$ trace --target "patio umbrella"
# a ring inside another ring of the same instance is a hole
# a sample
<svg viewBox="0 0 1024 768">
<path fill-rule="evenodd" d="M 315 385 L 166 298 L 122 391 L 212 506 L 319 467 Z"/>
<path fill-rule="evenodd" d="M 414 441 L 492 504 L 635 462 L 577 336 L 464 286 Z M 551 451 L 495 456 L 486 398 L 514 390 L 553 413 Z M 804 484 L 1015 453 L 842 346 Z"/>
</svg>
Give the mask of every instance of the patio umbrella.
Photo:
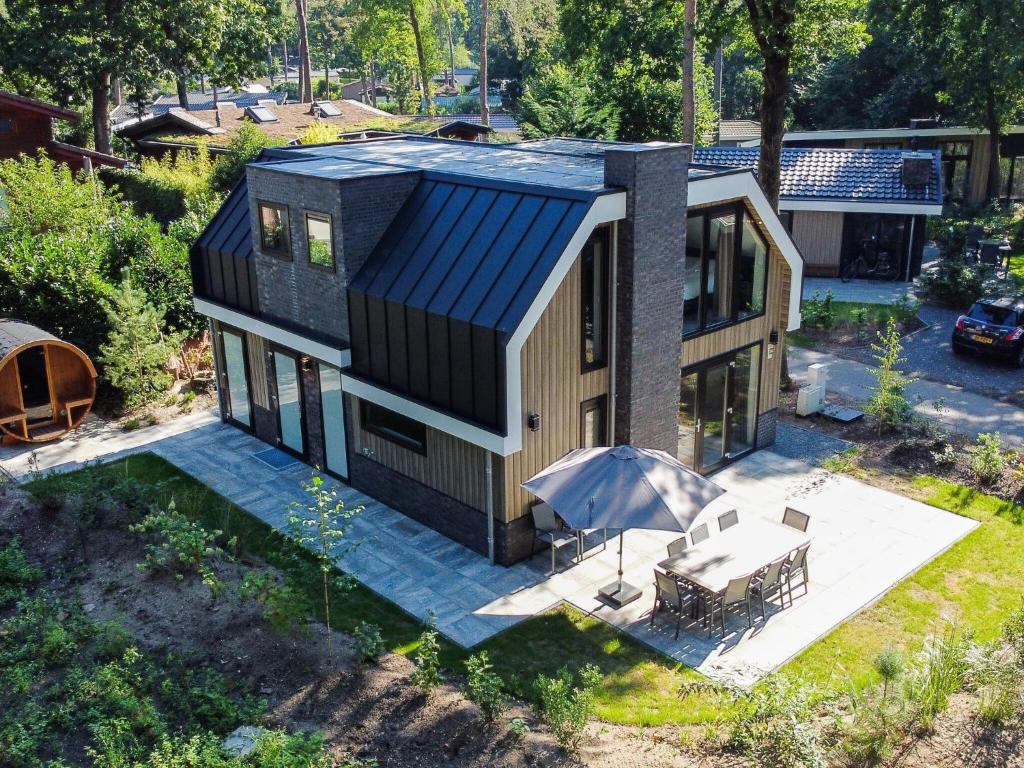
<svg viewBox="0 0 1024 768">
<path fill-rule="evenodd" d="M 622 580 L 623 531 L 628 528 L 636 528 L 686 532 L 705 507 L 726 492 L 721 487 L 685 467 L 682 463 L 664 451 L 622 446 L 574 450 L 522 484 L 524 488 L 543 500 L 570 526 L 577 529 L 620 528 L 618 581 L 602 588 L 599 594 L 620 606 L 638 598 L 641 592 Z"/>
</svg>

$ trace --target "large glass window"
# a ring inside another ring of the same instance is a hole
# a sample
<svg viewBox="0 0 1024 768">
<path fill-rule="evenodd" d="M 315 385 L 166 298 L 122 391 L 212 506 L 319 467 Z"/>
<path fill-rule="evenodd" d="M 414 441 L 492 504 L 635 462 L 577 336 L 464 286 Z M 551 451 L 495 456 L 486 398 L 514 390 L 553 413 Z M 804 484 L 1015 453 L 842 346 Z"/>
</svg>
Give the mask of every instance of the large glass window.
<svg viewBox="0 0 1024 768">
<path fill-rule="evenodd" d="M 581 447 L 586 448 L 600 447 L 607 445 L 607 436 L 606 396 L 601 396 L 581 403 Z"/>
<path fill-rule="evenodd" d="M 273 354 L 280 442 L 282 446 L 300 455 L 304 453 L 304 438 L 301 387 L 298 361 L 294 356 L 275 350 Z"/>
<path fill-rule="evenodd" d="M 582 279 L 582 351 L 582 370 L 598 369 L 607 365 L 608 349 L 609 257 L 608 227 L 598 228 L 588 241 L 581 255 Z"/>
<path fill-rule="evenodd" d="M 687 243 L 684 264 L 684 335 L 743 320 L 764 313 L 769 249 L 754 220 L 749 217 L 743 205 L 739 204 L 695 213 L 689 217 L 687 227 Z"/>
<path fill-rule="evenodd" d="M 946 197 L 951 200 L 961 200 L 967 197 L 970 176 L 972 149 L 972 141 L 939 142 L 944 183 L 944 192 Z"/>
<path fill-rule="evenodd" d="M 368 401 L 361 401 L 361 423 L 363 429 L 390 441 L 421 453 L 426 453 L 426 426 L 422 423 Z"/>
<path fill-rule="evenodd" d="M 248 373 L 246 361 L 246 346 L 241 334 L 224 329 L 222 336 L 225 368 L 224 372 L 226 399 L 229 418 L 247 427 L 251 427 L 251 411 L 248 382 Z"/>
<path fill-rule="evenodd" d="M 1000 177 L 999 192 L 1000 196 L 1012 200 L 1024 200 L 1024 155 L 1006 156 L 1000 157 Z"/>
<path fill-rule="evenodd" d="M 289 224 L 288 211 L 286 207 L 280 204 L 266 203 L 260 202 L 259 209 L 261 243 L 263 250 L 278 256 L 290 256 Z"/>
<path fill-rule="evenodd" d="M 309 262 L 315 265 L 333 269 L 335 261 L 332 232 L 331 216 L 327 214 L 306 212 L 306 227 L 308 254 Z"/>
<path fill-rule="evenodd" d="M 319 368 L 319 377 L 326 469 L 343 477 L 348 477 L 348 471 L 342 386 L 340 370 L 321 364 Z"/>
</svg>

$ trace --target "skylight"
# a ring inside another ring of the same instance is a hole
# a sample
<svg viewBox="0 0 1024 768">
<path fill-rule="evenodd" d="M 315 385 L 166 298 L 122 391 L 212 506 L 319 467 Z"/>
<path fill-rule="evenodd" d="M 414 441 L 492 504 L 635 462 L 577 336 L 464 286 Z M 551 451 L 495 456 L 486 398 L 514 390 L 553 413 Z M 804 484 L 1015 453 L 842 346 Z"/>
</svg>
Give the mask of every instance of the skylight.
<svg viewBox="0 0 1024 768">
<path fill-rule="evenodd" d="M 278 118 L 275 113 L 265 106 L 246 107 L 246 115 L 258 123 L 276 122 Z"/>
<path fill-rule="evenodd" d="M 319 109 L 322 116 L 331 117 L 339 116 L 342 114 L 340 109 L 330 101 L 320 101 L 315 104 Z"/>
</svg>

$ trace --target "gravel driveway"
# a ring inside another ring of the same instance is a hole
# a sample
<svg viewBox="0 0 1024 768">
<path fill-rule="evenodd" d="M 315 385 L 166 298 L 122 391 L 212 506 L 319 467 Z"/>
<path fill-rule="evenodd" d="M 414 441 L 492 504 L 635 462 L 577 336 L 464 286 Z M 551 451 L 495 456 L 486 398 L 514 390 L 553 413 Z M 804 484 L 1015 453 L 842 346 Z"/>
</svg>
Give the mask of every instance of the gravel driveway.
<svg viewBox="0 0 1024 768">
<path fill-rule="evenodd" d="M 931 306 L 923 306 L 919 314 L 920 318 L 930 326 L 903 340 L 904 356 L 908 359 L 904 369 L 912 376 L 957 386 L 984 395 L 1024 405 L 1024 371 L 1000 360 L 968 354 L 963 356 L 954 355 L 951 348 L 951 333 L 960 311 Z M 873 365 L 874 361 L 870 347 L 845 349 L 842 356 Z"/>
</svg>

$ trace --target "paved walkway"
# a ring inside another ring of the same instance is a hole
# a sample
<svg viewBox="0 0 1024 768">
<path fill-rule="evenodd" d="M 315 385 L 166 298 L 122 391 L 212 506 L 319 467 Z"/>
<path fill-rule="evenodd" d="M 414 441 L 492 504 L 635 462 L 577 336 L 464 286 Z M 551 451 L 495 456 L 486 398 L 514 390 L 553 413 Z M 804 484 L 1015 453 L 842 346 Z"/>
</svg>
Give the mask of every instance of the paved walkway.
<svg viewBox="0 0 1024 768">
<path fill-rule="evenodd" d="M 731 615 L 727 637 L 710 639 L 702 627 L 690 624 L 675 641 L 671 621 L 648 623 L 653 600 L 652 569 L 675 534 L 640 530 L 627 531 L 624 569 L 627 581 L 646 588 L 640 600 L 614 611 L 596 598 L 598 588 L 614 580 L 617 563 L 617 538 L 578 565 L 563 561 L 559 574 L 546 576 L 547 552 L 511 568 L 490 565 L 486 559 L 355 490 L 339 484 L 340 495 L 348 506 L 364 506 L 364 512 L 355 519 L 354 535 L 365 543 L 339 558 L 339 565 L 373 590 L 423 620 L 433 611 L 440 631 L 459 644 L 472 647 L 508 627 L 566 602 L 602 619 L 678 661 L 726 684 L 749 685 L 788 660 L 974 528 L 977 523 L 771 452 L 763 450 L 717 474 L 714 479 L 729 491 L 704 513 L 716 531 L 715 516 L 726 508 L 737 507 L 741 519 L 756 514 L 778 521 L 787 504 L 811 514 L 810 590 L 786 611 L 770 608 L 768 620 L 747 631 L 744 619 Z M 256 457 L 269 446 L 238 430 L 197 414 L 188 425 L 180 422 L 126 434 L 96 428 L 95 439 L 79 439 L 76 446 L 48 445 L 36 451 L 39 469 L 70 470 L 89 460 L 151 449 L 272 526 L 285 525 L 287 503 L 301 496 L 300 483 L 309 477 L 309 468 L 293 459 L 276 471 Z M 10 450 L 1 459 L 8 471 L 21 478 L 28 472 L 27 451 L 13 456 Z"/>
<path fill-rule="evenodd" d="M 1019 449 L 1024 448 L 1024 409 L 956 386 L 918 378 L 907 387 L 907 394 L 916 411 L 921 415 L 938 421 L 953 431 L 973 437 L 981 433 L 1000 432 L 1006 444 Z M 828 389 L 846 399 L 862 403 L 870 400 L 875 382 L 869 365 L 826 353 L 793 346 L 788 349 L 790 373 L 794 381 L 799 384 L 805 382 L 807 366 L 814 363 L 827 363 L 831 365 Z M 942 404 L 942 410 L 936 410 L 936 403 Z"/>
</svg>

